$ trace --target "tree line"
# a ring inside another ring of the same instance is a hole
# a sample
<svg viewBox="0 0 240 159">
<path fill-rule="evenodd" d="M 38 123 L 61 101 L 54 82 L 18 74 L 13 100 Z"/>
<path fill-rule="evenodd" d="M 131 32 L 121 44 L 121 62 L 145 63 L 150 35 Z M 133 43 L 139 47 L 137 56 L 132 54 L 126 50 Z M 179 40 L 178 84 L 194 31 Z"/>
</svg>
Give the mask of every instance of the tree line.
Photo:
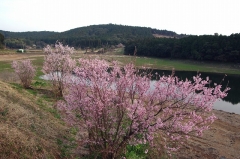
<svg viewBox="0 0 240 159">
<path fill-rule="evenodd" d="M 4 37 L 0 32 L 0 49 L 3 49 L 4 47 Z"/>
<path fill-rule="evenodd" d="M 214 61 L 229 62 L 240 62 L 240 34 L 233 34 L 229 36 L 221 36 L 223 35 L 217 36 L 208 35 L 196 36 L 190 36 L 183 38 L 178 39 L 176 38 L 148 38 L 130 41 L 125 44 L 125 55 L 134 55 L 135 45 L 137 48 L 137 56 L 145 56 L 165 58 L 189 59 L 196 60 Z"/>
<path fill-rule="evenodd" d="M 46 31 L 34 32 L 18 32 L 0 31 L 5 37 L 5 42 L 7 47 L 12 48 L 18 48 L 23 45 L 28 46 L 36 45 L 40 48 L 43 48 L 42 44 L 46 46 L 48 44 L 55 44 L 57 40 L 72 47 L 79 48 L 84 48 L 88 47 L 93 48 L 100 47 L 108 45 L 115 45 L 121 43 L 125 43 L 129 41 L 129 40 L 133 40 L 153 37 L 153 34 L 159 34 L 167 36 L 179 36 L 175 32 L 171 31 L 154 29 L 147 27 L 137 27 L 122 25 L 108 24 L 103 25 L 94 25 L 72 29 L 64 32 L 50 32 Z"/>
</svg>

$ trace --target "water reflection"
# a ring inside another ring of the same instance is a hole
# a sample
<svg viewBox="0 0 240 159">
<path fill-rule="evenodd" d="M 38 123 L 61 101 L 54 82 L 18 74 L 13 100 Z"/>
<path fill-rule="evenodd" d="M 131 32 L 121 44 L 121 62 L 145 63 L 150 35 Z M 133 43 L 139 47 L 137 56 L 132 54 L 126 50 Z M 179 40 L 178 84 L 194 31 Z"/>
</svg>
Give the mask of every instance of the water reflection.
<svg viewBox="0 0 240 159">
<path fill-rule="evenodd" d="M 216 101 L 213 106 L 214 109 L 221 110 L 228 112 L 239 114 L 240 114 L 240 104 L 236 104 L 234 105 L 230 102 L 224 101 L 222 100 L 218 100 L 220 101 Z"/>
</svg>

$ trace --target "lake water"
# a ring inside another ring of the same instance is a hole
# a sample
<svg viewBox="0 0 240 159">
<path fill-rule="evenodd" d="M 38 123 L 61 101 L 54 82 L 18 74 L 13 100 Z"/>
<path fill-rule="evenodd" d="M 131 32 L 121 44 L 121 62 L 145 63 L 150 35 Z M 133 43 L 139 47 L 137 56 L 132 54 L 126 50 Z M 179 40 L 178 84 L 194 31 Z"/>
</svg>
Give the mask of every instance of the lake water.
<svg viewBox="0 0 240 159">
<path fill-rule="evenodd" d="M 240 75 L 229 75 L 225 76 L 225 74 L 207 73 L 201 73 L 201 77 L 205 79 L 208 76 L 212 83 L 217 83 L 217 84 L 221 83 L 224 89 L 227 86 L 231 88 L 232 89 L 228 91 L 228 96 L 221 100 L 215 102 L 213 108 L 218 110 L 222 110 L 228 112 L 239 114 L 240 114 Z M 186 78 L 191 79 L 192 79 L 192 77 L 197 75 L 197 72 L 187 71 L 175 71 L 175 75 L 179 77 L 181 79 L 185 80 Z M 158 72 L 158 74 L 162 75 L 163 74 L 167 75 L 171 75 L 171 71 L 155 70 L 153 70 L 153 73 Z M 223 79 L 224 77 L 224 81 Z"/>
<path fill-rule="evenodd" d="M 215 83 L 219 84 L 220 82 L 222 85 L 224 89 L 227 86 L 231 88 L 232 89 L 228 91 L 228 96 L 223 99 L 219 101 L 215 102 L 213 108 L 218 110 L 222 110 L 228 112 L 239 114 L 240 114 L 240 75 L 229 75 L 225 76 L 225 74 L 207 73 L 201 73 L 201 77 L 205 79 L 208 76 L 212 82 L 212 84 Z M 192 79 L 192 77 L 197 75 L 197 72 L 185 71 L 176 71 L 175 74 L 175 76 L 177 76 L 181 79 L 185 80 L 186 78 L 191 79 Z M 170 75 L 172 71 L 154 70 L 152 72 L 153 74 L 157 72 L 161 75 Z M 41 78 L 47 80 L 48 80 L 49 77 L 45 75 L 39 78 Z M 76 78 L 75 76 L 72 77 Z M 223 79 L 224 77 L 224 81 Z"/>
</svg>

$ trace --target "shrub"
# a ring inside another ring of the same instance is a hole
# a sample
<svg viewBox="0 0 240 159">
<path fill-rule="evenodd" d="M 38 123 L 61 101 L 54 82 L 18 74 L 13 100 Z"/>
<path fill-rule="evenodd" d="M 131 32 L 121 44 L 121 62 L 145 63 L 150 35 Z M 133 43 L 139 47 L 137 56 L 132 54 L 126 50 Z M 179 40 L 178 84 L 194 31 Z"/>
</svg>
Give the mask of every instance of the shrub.
<svg viewBox="0 0 240 159">
<path fill-rule="evenodd" d="M 67 46 L 63 46 L 63 44 L 59 42 L 55 44 L 55 48 L 53 50 L 50 45 L 49 45 L 43 49 L 46 54 L 44 60 L 43 68 L 42 70 L 45 75 L 49 75 L 48 76 L 52 84 L 52 87 L 53 91 L 57 97 L 61 97 L 63 96 L 63 92 L 65 88 L 66 84 L 67 81 L 70 80 L 72 73 L 76 63 L 75 62 L 71 57 L 70 55 L 73 54 L 74 48 L 69 47 Z M 64 84 L 65 82 L 65 86 Z"/>
<path fill-rule="evenodd" d="M 221 91 L 221 85 L 215 85 L 213 88 L 209 87 L 209 79 L 202 79 L 199 75 L 193 78 L 193 83 L 189 80 L 180 80 L 174 76 L 159 76 L 159 80 L 154 83 L 151 82 L 151 75 L 136 69 L 133 64 L 128 64 L 122 68 L 115 62 L 111 65 L 105 61 L 97 60 L 93 60 L 79 59 L 80 66 L 75 69 L 76 76 L 80 78 L 69 86 L 69 93 L 64 95 L 64 101 L 59 101 L 58 106 L 68 123 L 79 128 L 83 132 L 87 132 L 87 136 L 82 136 L 81 141 L 89 147 L 90 153 L 103 158 L 119 158 L 126 149 L 127 145 L 144 144 L 148 144 L 152 146 L 164 147 L 169 152 L 176 151 L 184 140 L 189 138 L 189 136 L 200 136 L 216 118 L 211 112 L 213 102 L 220 98 L 226 97 L 229 87 Z M 153 141 L 155 137 L 161 138 L 161 146 L 155 145 Z"/>
<path fill-rule="evenodd" d="M 13 61 L 12 63 L 12 67 L 14 70 L 16 74 L 17 74 L 21 81 L 22 86 L 25 88 L 30 88 L 31 83 L 35 75 L 36 71 L 35 67 L 33 65 L 29 59 L 25 59 L 27 60 Z"/>
</svg>

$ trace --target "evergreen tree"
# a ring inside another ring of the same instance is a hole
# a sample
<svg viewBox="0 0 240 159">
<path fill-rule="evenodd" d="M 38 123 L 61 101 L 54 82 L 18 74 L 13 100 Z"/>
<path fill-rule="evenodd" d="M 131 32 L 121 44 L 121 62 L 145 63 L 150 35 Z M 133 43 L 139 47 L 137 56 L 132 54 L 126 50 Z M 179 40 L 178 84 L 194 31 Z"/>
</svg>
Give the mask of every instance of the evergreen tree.
<svg viewBox="0 0 240 159">
<path fill-rule="evenodd" d="M 4 47 L 4 34 L 3 36 L 0 32 L 0 49 L 3 49 Z"/>
</svg>

